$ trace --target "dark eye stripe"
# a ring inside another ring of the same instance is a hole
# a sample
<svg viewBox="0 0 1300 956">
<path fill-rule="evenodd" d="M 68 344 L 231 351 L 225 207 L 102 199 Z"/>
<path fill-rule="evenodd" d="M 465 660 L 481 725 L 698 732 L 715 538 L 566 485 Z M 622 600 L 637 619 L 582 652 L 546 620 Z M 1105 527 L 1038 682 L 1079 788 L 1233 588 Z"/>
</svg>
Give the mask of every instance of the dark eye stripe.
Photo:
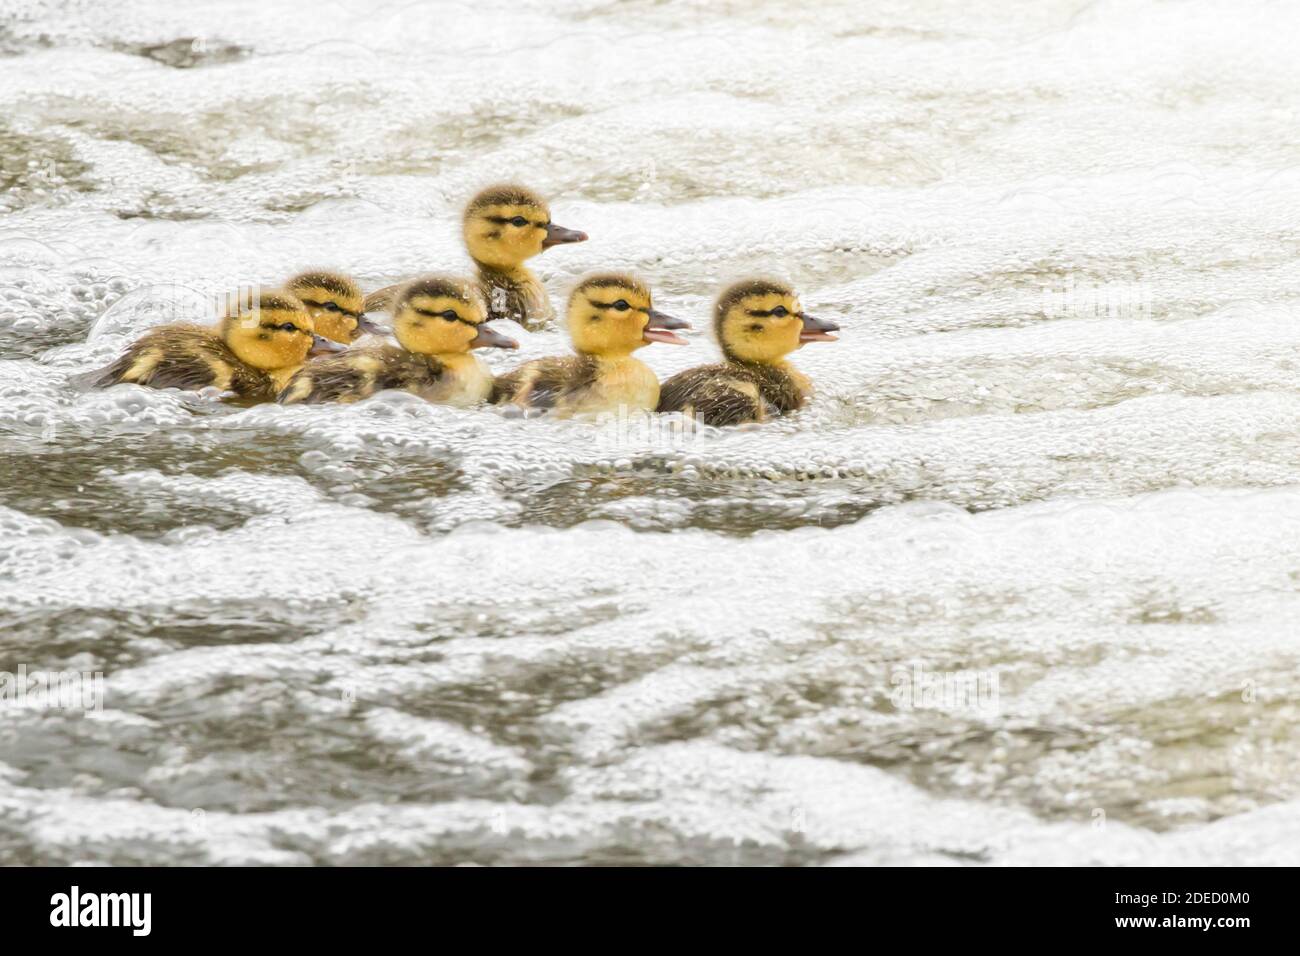
<svg viewBox="0 0 1300 956">
<path fill-rule="evenodd" d="M 452 310 L 447 310 L 443 312 L 436 312 L 420 308 L 412 307 L 416 313 L 432 318 L 437 318 L 449 321 L 456 321 L 476 328 L 478 324 L 457 314 Z"/>
<path fill-rule="evenodd" d="M 604 303 L 588 298 L 588 302 L 595 308 L 602 310 L 607 310 L 616 309 L 616 303 Z M 639 307 L 633 306 L 627 303 L 629 309 L 620 311 L 639 312 L 648 313 L 650 307 Z"/>
<path fill-rule="evenodd" d="M 327 302 L 323 302 L 306 299 L 300 299 L 304 304 L 315 307 L 324 309 L 328 311 L 338 312 L 346 316 L 359 320 L 363 313 L 349 310 L 338 304 L 331 301 Z"/>
<path fill-rule="evenodd" d="M 532 222 L 523 217 L 512 217 L 490 216 L 486 217 L 486 220 L 498 225 L 514 224 L 515 218 L 523 218 L 524 222 L 516 227 L 521 228 L 528 225 L 544 227 L 546 224 Z"/>
</svg>

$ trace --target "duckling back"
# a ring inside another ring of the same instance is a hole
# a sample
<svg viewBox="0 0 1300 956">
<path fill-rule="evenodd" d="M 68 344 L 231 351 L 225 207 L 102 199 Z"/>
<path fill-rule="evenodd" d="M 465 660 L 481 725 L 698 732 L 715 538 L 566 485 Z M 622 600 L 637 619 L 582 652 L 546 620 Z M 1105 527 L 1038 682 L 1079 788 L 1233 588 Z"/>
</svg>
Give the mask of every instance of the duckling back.
<svg viewBox="0 0 1300 956">
<path fill-rule="evenodd" d="M 368 313 L 389 311 L 406 282 L 400 282 L 382 288 L 366 295 L 364 299 L 363 312 Z"/>
<path fill-rule="evenodd" d="M 156 388 L 177 388 L 191 391 L 211 386 L 254 400 L 269 400 L 275 397 L 276 387 L 271 376 L 241 362 L 214 329 L 197 325 L 180 324 L 155 328 L 133 343 L 119 359 L 99 373 L 92 384 L 100 388 L 122 383 L 130 383 Z"/>
<path fill-rule="evenodd" d="M 292 377 L 278 397 L 278 401 L 284 404 L 352 403 L 388 389 L 397 389 L 419 394 L 433 390 L 444 371 L 443 364 L 436 357 L 416 354 L 397 347 L 387 345 L 373 348 L 357 348 L 344 353 L 311 360 Z"/>
<path fill-rule="evenodd" d="M 555 320 L 555 313 L 546 289 L 531 271 L 522 268 L 511 272 L 498 271 L 479 264 L 479 285 L 488 304 L 488 320 L 510 319 L 531 330 L 542 328 Z"/>
<path fill-rule="evenodd" d="M 808 382 L 790 368 L 736 363 L 721 363 L 685 370 L 663 383 L 657 408 L 658 412 L 682 412 L 707 425 L 722 426 L 765 421 L 773 417 L 800 409 L 804 405 L 809 389 Z"/>
<path fill-rule="evenodd" d="M 482 403 L 488 399 L 492 391 L 493 379 L 485 364 L 472 354 L 436 356 L 414 353 L 391 345 L 372 348 L 355 348 L 344 353 L 312 360 L 295 374 L 276 399 L 283 404 L 352 403 L 386 390 L 406 391 L 433 403 L 466 406 Z"/>
<path fill-rule="evenodd" d="M 513 404 L 520 407 L 547 410 L 577 410 L 584 404 L 582 400 L 596 384 L 600 376 L 599 360 L 591 356 L 579 356 L 542 358 L 525 363 L 495 380 L 490 401 L 499 404 Z"/>
</svg>

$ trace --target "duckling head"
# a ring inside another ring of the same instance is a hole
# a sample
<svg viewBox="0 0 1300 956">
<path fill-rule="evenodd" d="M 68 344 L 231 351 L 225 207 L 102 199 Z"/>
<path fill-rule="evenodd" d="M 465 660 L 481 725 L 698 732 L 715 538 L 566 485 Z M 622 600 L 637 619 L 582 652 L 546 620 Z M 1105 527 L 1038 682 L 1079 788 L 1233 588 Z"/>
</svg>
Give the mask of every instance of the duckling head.
<svg viewBox="0 0 1300 956">
<path fill-rule="evenodd" d="M 516 341 L 500 334 L 485 325 L 486 305 L 478 285 L 458 278 L 434 275 L 419 278 L 407 284 L 399 294 L 393 306 L 394 335 L 407 351 L 431 355 L 467 352 L 480 347 L 519 348 Z"/>
<path fill-rule="evenodd" d="M 653 309 L 651 292 L 643 282 L 631 276 L 619 274 L 601 274 L 584 278 L 570 295 L 567 314 L 569 333 L 575 349 L 584 354 L 614 358 L 628 355 L 652 342 L 686 345 L 686 341 L 672 331 L 690 328 L 689 323 Z"/>
<path fill-rule="evenodd" d="M 793 289 L 785 283 L 766 279 L 750 279 L 732 285 L 723 291 L 716 302 L 714 320 L 717 339 L 727 359 L 747 363 L 774 364 L 809 341 L 835 341 L 833 333 L 840 328 L 835 323 L 805 314 Z"/>
<path fill-rule="evenodd" d="M 252 367 L 265 371 L 274 371 L 301 365 L 317 345 L 324 341 L 315 335 L 313 320 L 300 300 L 286 292 L 264 292 L 255 298 L 250 295 L 223 318 L 219 327 L 221 337 L 239 360 Z"/>
<path fill-rule="evenodd" d="M 555 245 L 586 241 L 586 233 L 552 224 L 549 208 L 543 199 L 532 191 L 522 186 L 508 184 L 489 187 L 478 193 L 467 206 L 463 218 L 464 240 L 471 257 L 479 264 L 494 269 L 507 271 L 519 268 L 528 259 Z"/>
<path fill-rule="evenodd" d="M 347 344 L 353 342 L 364 333 L 381 332 L 364 314 L 364 296 L 357 284 L 348 276 L 323 270 L 312 270 L 295 276 L 286 283 L 285 289 L 301 301 L 314 321 L 316 333 L 332 341 Z"/>
</svg>

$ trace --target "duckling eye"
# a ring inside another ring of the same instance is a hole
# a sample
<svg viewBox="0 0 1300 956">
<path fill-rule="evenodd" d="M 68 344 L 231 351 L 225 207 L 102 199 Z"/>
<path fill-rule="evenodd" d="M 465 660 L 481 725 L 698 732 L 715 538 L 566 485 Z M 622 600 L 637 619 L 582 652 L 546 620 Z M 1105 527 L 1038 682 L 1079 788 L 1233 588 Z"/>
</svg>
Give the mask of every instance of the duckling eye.
<svg viewBox="0 0 1300 956">
<path fill-rule="evenodd" d="M 786 317 L 790 312 L 783 306 L 778 306 L 771 311 L 771 315 L 778 317 Z"/>
<path fill-rule="evenodd" d="M 528 220 L 522 216 L 516 216 L 509 220 L 509 223 L 517 227 L 522 227 L 528 224 Z"/>
<path fill-rule="evenodd" d="M 278 324 L 277 328 L 282 331 L 298 331 L 297 326 L 289 322 Z"/>
<path fill-rule="evenodd" d="M 460 319 L 459 315 L 455 310 L 448 309 L 438 314 L 444 319 L 450 321 L 456 321 Z"/>
<path fill-rule="evenodd" d="M 613 303 L 613 308 L 620 312 L 627 311 L 631 308 L 629 304 L 625 299 L 621 299 Z"/>
</svg>

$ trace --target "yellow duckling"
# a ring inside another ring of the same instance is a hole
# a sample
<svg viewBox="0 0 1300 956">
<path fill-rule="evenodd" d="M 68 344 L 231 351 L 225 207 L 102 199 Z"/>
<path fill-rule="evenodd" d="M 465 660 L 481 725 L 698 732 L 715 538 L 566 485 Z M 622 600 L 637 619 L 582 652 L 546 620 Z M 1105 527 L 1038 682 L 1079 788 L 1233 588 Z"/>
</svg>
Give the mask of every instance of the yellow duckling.
<svg viewBox="0 0 1300 956">
<path fill-rule="evenodd" d="M 552 246 L 585 241 L 588 237 L 585 233 L 553 224 L 548 206 L 540 196 L 525 187 L 507 184 L 489 187 L 478 193 L 466 207 L 463 218 L 463 234 L 467 251 L 476 264 L 479 279 L 488 307 L 488 320 L 511 319 L 530 329 L 538 328 L 553 320 L 554 314 L 545 287 L 523 263 Z M 401 287 L 399 283 L 371 293 L 365 300 L 366 312 L 386 308 Z"/>
<path fill-rule="evenodd" d="M 405 390 L 434 403 L 468 406 L 488 400 L 494 379 L 486 364 L 470 351 L 481 347 L 518 348 L 518 343 L 486 327 L 486 306 L 475 283 L 448 277 L 427 275 L 410 283 L 399 292 L 393 311 L 394 334 L 402 347 L 385 346 L 352 348 L 343 353 L 310 362 L 295 374 L 279 397 L 281 403 L 354 402 L 386 389 Z"/>
<path fill-rule="evenodd" d="M 95 376 L 93 387 L 130 383 L 157 388 L 195 390 L 213 386 L 248 400 L 271 401 L 313 351 L 336 351 L 343 347 L 314 334 L 313 320 L 299 300 L 286 292 L 263 293 L 255 300 L 250 296 L 226 314 L 216 327 L 182 324 L 155 327 L 131 345 L 117 361 Z"/>
<path fill-rule="evenodd" d="M 839 325 L 804 314 L 794 291 L 784 283 L 761 278 L 733 284 L 721 294 L 715 305 L 714 330 L 725 359 L 724 363 L 685 370 L 664 382 L 658 406 L 660 412 L 681 411 L 703 423 L 718 426 L 760 421 L 801 408 L 813 392 L 809 380 L 786 362 L 785 357 L 809 341 L 835 341 Z"/>
<path fill-rule="evenodd" d="M 312 270 L 295 275 L 283 287 L 302 302 L 313 319 L 316 334 L 343 344 L 350 344 L 365 334 L 384 334 L 364 314 L 364 296 L 357 284 L 348 276 L 324 270 Z"/>
<path fill-rule="evenodd" d="M 655 373 L 631 354 L 651 342 L 688 344 L 671 330 L 690 328 L 689 323 L 654 310 L 650 290 L 640 281 L 627 275 L 609 274 L 586 277 L 570 295 L 567 313 L 569 335 L 578 356 L 545 358 L 525 363 L 497 380 L 492 401 L 529 408 L 552 409 L 560 415 L 589 414 L 620 409 L 653 411 L 659 400 L 660 385 Z"/>
</svg>

